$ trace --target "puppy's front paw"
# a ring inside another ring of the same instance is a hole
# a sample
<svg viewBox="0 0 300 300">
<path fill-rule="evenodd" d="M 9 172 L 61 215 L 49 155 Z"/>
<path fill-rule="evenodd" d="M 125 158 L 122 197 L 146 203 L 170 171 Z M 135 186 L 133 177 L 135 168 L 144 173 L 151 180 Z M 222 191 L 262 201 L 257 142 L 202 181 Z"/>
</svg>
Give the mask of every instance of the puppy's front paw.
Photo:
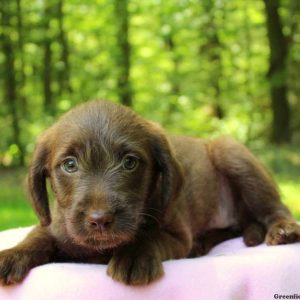
<svg viewBox="0 0 300 300">
<path fill-rule="evenodd" d="M 8 285 L 12 284 L 17 283 L 23 280 L 26 275 L 33 266 L 32 253 L 24 252 L 22 250 L 11 249 L 0 252 L 0 284 L 4 285 Z"/>
<path fill-rule="evenodd" d="M 266 238 L 266 242 L 268 245 L 272 245 L 287 244 L 296 242 L 300 241 L 300 225 L 294 222 L 285 221 L 281 221 L 271 226 L 267 233 Z"/>
<path fill-rule="evenodd" d="M 130 285 L 142 285 L 147 284 L 159 278 L 163 275 L 163 268 L 162 263 L 159 257 L 154 254 L 139 251 L 135 251 L 130 247 L 127 248 L 125 247 L 115 253 L 109 262 L 107 272 L 107 274 L 116 280 L 124 283 Z"/>
</svg>

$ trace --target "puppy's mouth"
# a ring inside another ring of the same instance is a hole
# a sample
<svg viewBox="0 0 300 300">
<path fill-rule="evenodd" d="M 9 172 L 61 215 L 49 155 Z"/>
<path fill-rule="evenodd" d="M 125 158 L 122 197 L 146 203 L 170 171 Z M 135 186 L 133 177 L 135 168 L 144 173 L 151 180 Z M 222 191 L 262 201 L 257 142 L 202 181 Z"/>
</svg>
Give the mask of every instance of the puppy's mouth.
<svg viewBox="0 0 300 300">
<path fill-rule="evenodd" d="M 84 240 L 84 244 L 93 247 L 102 249 L 113 248 L 125 243 L 129 241 L 133 238 L 132 236 L 124 233 L 120 234 L 119 232 L 118 234 L 113 232 L 109 233 L 103 233 L 95 231 L 88 234 Z"/>
<path fill-rule="evenodd" d="M 103 250 L 116 247 L 129 241 L 133 239 L 133 235 L 128 233 L 116 233 L 112 231 L 104 233 L 100 231 L 85 231 L 79 232 L 67 226 L 68 233 L 72 238 L 74 242 L 82 246 L 89 248 L 94 248 L 97 250 Z"/>
</svg>

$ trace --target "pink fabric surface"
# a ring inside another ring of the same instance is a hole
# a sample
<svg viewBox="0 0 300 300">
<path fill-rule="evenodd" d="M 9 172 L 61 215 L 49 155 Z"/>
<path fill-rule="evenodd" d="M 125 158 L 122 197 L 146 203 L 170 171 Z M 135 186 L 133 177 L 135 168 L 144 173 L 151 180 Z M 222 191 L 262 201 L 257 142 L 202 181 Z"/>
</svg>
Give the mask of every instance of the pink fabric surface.
<svg viewBox="0 0 300 300">
<path fill-rule="evenodd" d="M 146 300 L 151 299 L 191 300 L 196 299 L 274 299 L 274 294 L 289 295 L 300 294 L 300 243 L 291 245 L 275 246 L 269 246 L 263 245 L 247 249 L 243 244 L 241 239 L 237 238 L 223 243 L 217 246 L 206 256 L 198 258 L 168 261 L 164 262 L 165 276 L 159 280 L 147 286 L 139 287 L 130 287 L 114 281 L 106 275 L 106 266 L 102 265 L 71 263 L 54 263 L 33 268 L 22 284 L 9 287 L 0 287 L 0 299 L 27 300 L 67 299 L 79 300 L 99 299 L 103 300 L 110 299 Z M 0 250 L 13 246 L 27 234 L 29 228 L 24 228 L 5 231 L 0 233 Z"/>
</svg>

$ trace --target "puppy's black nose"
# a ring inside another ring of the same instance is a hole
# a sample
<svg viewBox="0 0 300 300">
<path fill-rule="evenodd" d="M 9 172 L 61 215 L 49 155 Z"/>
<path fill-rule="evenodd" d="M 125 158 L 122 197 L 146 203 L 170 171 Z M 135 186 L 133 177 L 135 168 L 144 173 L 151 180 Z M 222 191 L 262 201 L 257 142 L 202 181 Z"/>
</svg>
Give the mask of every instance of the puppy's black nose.
<svg viewBox="0 0 300 300">
<path fill-rule="evenodd" d="M 87 218 L 87 220 L 89 224 L 92 228 L 101 230 L 102 231 L 106 230 L 110 226 L 113 221 L 113 215 L 110 213 L 100 210 L 96 211 L 94 211 L 89 214 Z"/>
</svg>

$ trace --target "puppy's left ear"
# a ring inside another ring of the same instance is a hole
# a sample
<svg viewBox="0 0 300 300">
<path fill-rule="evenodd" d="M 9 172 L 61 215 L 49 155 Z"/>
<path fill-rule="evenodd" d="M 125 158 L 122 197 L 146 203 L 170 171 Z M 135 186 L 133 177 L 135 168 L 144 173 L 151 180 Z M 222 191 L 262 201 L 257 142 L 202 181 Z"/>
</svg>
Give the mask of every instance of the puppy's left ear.
<svg viewBox="0 0 300 300">
<path fill-rule="evenodd" d="M 161 206 L 163 209 L 167 207 L 171 199 L 175 198 L 178 194 L 182 185 L 183 181 L 183 175 L 181 167 L 175 156 L 174 150 L 171 145 L 162 129 L 156 124 L 151 124 L 152 129 L 151 130 L 150 147 L 151 145 L 152 154 L 155 161 L 158 169 L 160 173 L 160 177 L 159 179 L 161 183 Z"/>
<path fill-rule="evenodd" d="M 35 150 L 29 172 L 28 179 L 28 192 L 29 192 L 33 207 L 39 219 L 42 226 L 47 226 L 51 223 L 51 219 L 49 205 L 47 189 L 46 184 L 47 171 L 47 167 L 46 167 L 49 155 L 49 150 L 45 142 L 40 141 Z"/>
</svg>

